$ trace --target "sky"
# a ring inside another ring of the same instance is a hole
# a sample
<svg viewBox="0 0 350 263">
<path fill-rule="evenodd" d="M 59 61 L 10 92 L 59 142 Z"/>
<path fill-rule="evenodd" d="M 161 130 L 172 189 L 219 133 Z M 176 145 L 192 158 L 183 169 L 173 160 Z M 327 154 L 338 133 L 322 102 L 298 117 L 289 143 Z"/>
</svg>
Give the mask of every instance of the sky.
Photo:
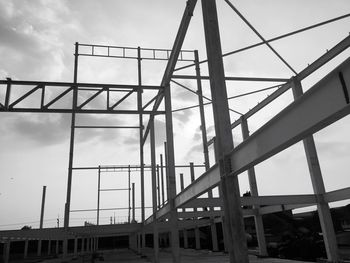
<svg viewBox="0 0 350 263">
<path fill-rule="evenodd" d="M 93 44 L 171 49 L 182 16 L 186 1 L 156 0 L 106 0 L 102 1 L 84 0 L 0 0 L 0 80 L 9 77 L 15 80 L 58 81 L 69 82 L 73 81 L 74 42 Z M 18 229 L 25 225 L 39 227 L 42 187 L 47 185 L 44 227 L 56 227 L 58 217 L 62 227 L 66 192 L 70 128 L 70 114 L 59 114 L 1 113 L 0 130 L 2 134 L 0 138 L 0 229 Z M 232 0 L 232 2 L 256 29 L 267 39 L 342 15 L 349 13 L 350 3 L 346 0 L 248 1 Z M 136 130 L 77 130 L 75 144 L 74 167 L 106 165 L 119 165 L 138 164 L 138 136 Z M 256 166 L 259 194 L 265 195 L 313 193 L 302 143 L 298 143 L 279 154 Z M 346 19 L 272 43 L 272 45 L 298 73 L 304 68 L 349 34 L 350 18 Z M 327 192 L 350 186 L 347 174 L 350 159 L 349 146 L 350 118 L 345 118 L 315 134 L 315 139 Z M 291 78 L 293 74 L 266 46 L 224 58 L 226 76 Z M 130 84 L 137 84 L 137 66 L 135 61 L 114 59 L 79 57 L 78 82 Z M 198 108 L 174 113 L 175 154 L 176 164 L 203 163 Z M 260 41 L 223 0 L 217 0 L 222 49 L 225 53 Z M 97 202 L 97 171 L 75 171 L 73 177 L 71 209 L 95 209 Z M 183 47 L 190 50 L 197 49 L 202 60 L 206 58 L 205 45 L 200 1 L 198 1 Z M 292 101 L 292 92 L 288 92 L 249 120 L 250 133 L 255 131 Z M 129 116 L 78 115 L 77 124 L 106 125 L 137 125 L 137 118 Z M 143 84 L 160 85 L 166 62 L 143 61 Z M 274 90 L 230 100 L 230 108 L 242 113 L 246 112 Z M 173 83 L 172 88 L 173 110 L 197 104 L 197 97 Z M 128 207 L 128 192 L 101 192 L 101 208 Z M 349 49 L 302 82 L 305 91 L 350 55 Z M 228 97 L 269 86 L 276 83 L 227 82 Z M 102 173 L 101 188 L 127 188 L 127 173 Z M 162 153 L 165 138 L 163 117 L 156 117 L 157 161 Z M 96 212 L 71 213 L 71 225 L 82 225 L 84 221 L 96 222 Z M 109 223 L 110 217 L 115 217 L 117 222 L 127 221 L 127 210 L 101 212 L 100 223 Z M 214 136 L 213 117 L 210 105 L 205 107 L 208 139 Z M 132 171 L 130 180 L 136 184 L 136 206 L 140 206 L 140 191 L 139 174 Z M 241 193 L 249 189 L 245 173 L 239 175 Z M 242 141 L 240 126 L 232 131 L 236 146 Z M 184 173 L 185 186 L 190 183 L 189 169 L 177 169 L 176 174 Z M 196 91 L 195 82 L 187 80 L 178 81 Z M 203 93 L 210 98 L 208 81 L 203 81 Z M 146 207 L 152 204 L 149 185 L 146 192 Z M 145 148 L 146 156 L 145 163 L 150 164 L 148 140 Z M 181 74 L 194 74 L 194 68 L 177 72 Z M 202 75 L 207 75 L 207 64 L 201 64 Z M 0 86 L 0 98 L 3 102 L 5 86 Z M 145 179 L 148 186 L 152 181 L 148 171 Z M 212 146 L 210 148 L 210 164 L 214 163 Z M 238 119 L 239 114 L 231 113 L 231 121 Z M 201 167 L 196 170 L 196 178 L 204 171 Z M 138 209 L 135 217 L 141 218 Z"/>
</svg>

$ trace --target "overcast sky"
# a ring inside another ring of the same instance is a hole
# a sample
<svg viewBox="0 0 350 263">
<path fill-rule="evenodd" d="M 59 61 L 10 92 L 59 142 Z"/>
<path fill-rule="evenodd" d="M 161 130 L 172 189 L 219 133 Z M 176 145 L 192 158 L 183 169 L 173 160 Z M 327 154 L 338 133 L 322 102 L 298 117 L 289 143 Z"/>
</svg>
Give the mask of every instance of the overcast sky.
<svg viewBox="0 0 350 263">
<path fill-rule="evenodd" d="M 74 42 L 81 43 L 140 47 L 166 48 L 171 49 L 182 15 L 186 1 L 160 0 L 106 0 L 102 1 L 84 0 L 0 0 L 0 79 L 10 78 L 18 80 L 73 81 Z M 56 217 L 60 218 L 62 227 L 66 190 L 70 126 L 70 114 L 43 114 L 1 113 L 0 129 L 2 134 L 0 138 L 0 229 L 11 228 L 17 229 L 24 225 L 39 226 L 42 186 L 47 185 L 47 195 L 44 227 L 56 227 Z M 350 13 L 350 2 L 346 0 L 248 1 L 236 0 L 232 2 L 260 33 L 267 39 L 345 14 Z M 138 139 L 136 130 L 87 130 L 77 132 L 75 147 L 74 166 L 90 166 L 118 164 L 138 164 Z M 261 195 L 313 193 L 302 145 L 299 143 L 256 167 L 259 190 Z M 298 72 L 349 34 L 350 18 L 275 42 L 271 44 Z M 350 118 L 345 118 L 315 135 L 322 170 L 327 191 L 350 186 L 348 178 Z M 275 57 L 267 47 L 262 47 L 225 58 L 226 76 L 249 76 L 290 78 L 294 74 Z M 80 57 L 78 82 L 137 84 L 136 61 Z M 203 163 L 198 109 L 174 113 L 176 163 L 185 165 L 191 161 L 199 164 Z M 244 24 L 223 0 L 217 0 L 223 52 L 231 51 L 260 41 Z M 97 186 L 97 172 L 74 172 L 71 209 L 87 209 L 96 208 Z M 184 49 L 198 49 L 201 58 L 206 59 L 204 44 L 201 8 L 199 0 L 184 45 Z M 292 100 L 290 91 L 248 121 L 252 133 Z M 137 125 L 137 117 L 78 115 L 78 124 L 123 125 Z M 143 83 L 159 85 L 165 66 L 165 62 L 143 62 Z M 230 101 L 231 108 L 243 113 L 247 111 L 273 91 L 269 91 Z M 173 84 L 172 91 L 174 109 L 197 104 L 196 96 Z M 350 55 L 349 50 L 345 52 L 302 83 L 307 90 L 324 75 Z M 127 207 L 127 193 L 101 193 L 101 207 Z M 229 97 L 274 84 L 231 82 L 227 84 Z M 127 173 L 109 173 L 102 176 L 102 187 L 115 188 L 127 187 Z M 157 118 L 157 157 L 163 152 L 164 130 L 164 118 Z M 71 213 L 71 225 L 80 224 L 87 220 L 95 223 L 95 213 Z M 211 106 L 206 106 L 207 127 L 210 140 L 214 133 Z M 241 192 L 249 190 L 245 174 L 239 175 Z M 131 180 L 137 184 L 137 206 L 139 206 L 139 175 L 133 171 Z M 117 222 L 126 221 L 127 211 L 115 211 Z M 101 223 L 107 223 L 114 213 L 110 211 L 101 214 Z M 242 140 L 239 127 L 232 132 L 236 145 Z M 189 170 L 176 170 L 185 174 L 185 185 L 190 184 Z M 179 81 L 195 90 L 195 81 Z M 204 94 L 210 97 L 208 83 L 203 82 Z M 151 205 L 151 193 L 147 191 L 146 206 Z M 1 86 L 0 97 L 3 102 L 5 86 Z M 202 63 L 201 72 L 207 74 L 207 65 Z M 144 149 L 147 154 L 146 163 L 150 163 L 148 146 Z M 238 118 L 239 114 L 231 113 L 232 122 Z M 188 74 L 194 74 L 193 68 L 182 72 Z M 150 184 L 150 175 L 146 173 L 146 183 Z M 196 176 L 200 175 L 201 170 L 197 170 Z"/>
</svg>

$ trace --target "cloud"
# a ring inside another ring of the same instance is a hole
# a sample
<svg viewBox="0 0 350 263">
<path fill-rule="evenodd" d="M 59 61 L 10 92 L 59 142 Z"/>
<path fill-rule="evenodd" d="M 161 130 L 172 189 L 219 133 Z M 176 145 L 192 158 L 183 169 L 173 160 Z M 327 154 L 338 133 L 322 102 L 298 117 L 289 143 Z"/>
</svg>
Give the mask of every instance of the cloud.
<svg viewBox="0 0 350 263">
<path fill-rule="evenodd" d="M 190 108 L 190 110 L 180 111 L 173 113 L 173 118 L 179 121 L 181 125 L 185 125 L 190 119 L 193 114 L 193 112 Z"/>
<path fill-rule="evenodd" d="M 184 158 L 187 160 L 192 160 L 196 159 L 195 156 L 197 156 L 202 153 L 203 153 L 203 147 L 202 143 L 197 144 L 193 145 L 190 149 L 186 154 Z"/>
</svg>

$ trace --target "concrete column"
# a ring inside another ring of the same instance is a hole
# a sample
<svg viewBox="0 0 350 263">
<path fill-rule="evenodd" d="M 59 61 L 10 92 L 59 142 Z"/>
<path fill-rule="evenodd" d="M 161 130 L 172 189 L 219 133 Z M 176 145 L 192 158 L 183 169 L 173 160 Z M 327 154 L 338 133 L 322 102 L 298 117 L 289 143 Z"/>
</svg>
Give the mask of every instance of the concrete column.
<svg viewBox="0 0 350 263">
<path fill-rule="evenodd" d="M 96 237 L 96 251 L 100 250 L 99 249 L 99 237 Z"/>
<path fill-rule="evenodd" d="M 141 254 L 141 236 L 138 232 L 137 237 L 137 250 L 138 254 Z"/>
<path fill-rule="evenodd" d="M 328 260 L 332 262 L 338 262 L 339 259 L 337 242 L 332 219 L 330 211 L 329 204 L 324 200 L 325 189 L 318 157 L 316 148 L 313 136 L 311 135 L 306 137 L 303 141 L 306 156 L 311 179 L 314 192 L 317 196 L 317 209 L 322 230 Z M 292 88 L 295 101 L 303 94 L 301 83 L 297 79 L 293 79 L 292 84 Z"/>
<path fill-rule="evenodd" d="M 84 243 L 85 239 L 86 238 L 81 238 L 81 252 L 83 253 L 84 252 L 84 248 L 85 244 L 84 245 L 85 241 Z"/>
<path fill-rule="evenodd" d="M 59 253 L 59 240 L 56 240 L 56 242 L 55 247 L 56 245 L 55 250 L 57 256 Z"/>
<path fill-rule="evenodd" d="M 200 238 L 200 231 L 198 227 L 196 225 L 194 232 L 195 230 L 195 247 L 198 251 L 199 250 L 201 249 Z"/>
<path fill-rule="evenodd" d="M 184 248 L 187 249 L 188 247 L 188 233 L 187 229 L 183 229 L 183 233 L 184 243 Z"/>
<path fill-rule="evenodd" d="M 10 258 L 10 251 L 11 241 L 8 241 L 4 243 L 3 257 L 3 261 L 4 263 L 8 263 Z"/>
<path fill-rule="evenodd" d="M 41 249 L 42 251 L 42 241 L 40 238 L 38 241 L 37 256 L 41 256 L 41 251 L 42 253 Z"/>
<path fill-rule="evenodd" d="M 74 242 L 74 256 L 76 257 L 78 254 L 78 239 L 79 238 L 75 237 Z"/>
<path fill-rule="evenodd" d="M 51 255 L 51 240 L 52 239 L 48 240 L 48 253 L 46 254 Z"/>
<path fill-rule="evenodd" d="M 25 240 L 24 251 L 24 259 L 26 259 L 28 255 L 28 248 L 29 240 L 27 239 Z"/>
<path fill-rule="evenodd" d="M 256 215 L 254 216 L 256 233 L 259 247 L 259 254 L 262 256 L 267 256 L 267 250 L 265 236 L 263 222 L 262 217 L 259 213 L 259 206 L 254 205 L 252 209 L 256 209 Z M 248 169 L 248 175 L 250 188 L 251 196 L 258 196 L 258 191 L 256 178 L 255 171 L 254 167 L 252 167 Z M 249 131 L 248 124 L 246 119 L 242 117 L 241 120 L 241 127 L 243 138 L 243 140 L 246 140 L 249 136 Z"/>
<path fill-rule="evenodd" d="M 249 261 L 242 213 L 241 208 L 239 185 L 237 176 L 230 175 L 232 171 L 231 166 L 231 161 L 228 154 L 233 150 L 233 141 L 231 127 L 231 123 L 228 104 L 224 70 L 221 47 L 218 20 L 215 0 L 202 0 L 202 5 L 203 17 L 209 73 L 215 128 L 218 150 L 220 172 L 222 192 L 222 196 L 224 207 L 224 211 L 226 226 L 228 233 L 228 249 L 231 263 L 239 262 L 242 263 L 248 263 Z"/>
</svg>

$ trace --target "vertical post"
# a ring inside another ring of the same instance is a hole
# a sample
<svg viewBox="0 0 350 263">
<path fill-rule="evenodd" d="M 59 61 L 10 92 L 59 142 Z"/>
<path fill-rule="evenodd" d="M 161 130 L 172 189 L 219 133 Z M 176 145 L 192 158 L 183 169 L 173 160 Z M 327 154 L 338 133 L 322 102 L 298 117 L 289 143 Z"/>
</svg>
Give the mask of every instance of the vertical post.
<svg viewBox="0 0 350 263">
<path fill-rule="evenodd" d="M 11 80 L 12 82 L 11 78 L 7 78 L 7 85 L 6 92 L 5 101 L 5 105 L 4 105 L 6 109 L 8 109 L 10 104 L 11 90 Z"/>
<path fill-rule="evenodd" d="M 184 248 L 188 248 L 188 235 L 187 230 L 185 227 L 183 230 L 184 246 Z M 180 183 L 181 191 L 185 190 L 184 189 L 184 182 L 183 173 L 180 173 Z M 185 208 L 182 209 L 184 213 L 186 210 Z"/>
<path fill-rule="evenodd" d="M 75 237 L 74 242 L 74 256 L 76 257 L 78 254 L 78 239 L 79 238 Z"/>
<path fill-rule="evenodd" d="M 81 250 L 82 254 L 84 251 L 85 243 L 84 245 L 85 238 L 82 238 L 81 241 Z"/>
<path fill-rule="evenodd" d="M 4 243 L 3 257 L 3 261 L 4 263 L 8 263 L 10 258 L 10 252 L 11 240 L 10 242 L 9 240 Z"/>
<path fill-rule="evenodd" d="M 200 231 L 198 226 L 196 226 L 194 230 L 195 238 L 195 249 L 199 250 L 200 248 L 201 250 L 200 239 Z M 194 166 L 193 162 L 190 162 L 190 170 L 191 182 L 195 181 L 195 177 Z M 194 212 L 198 211 L 197 210 L 196 206 L 194 209 Z M 195 217 L 194 219 L 196 220 L 197 218 Z"/>
<path fill-rule="evenodd" d="M 161 186 L 162 192 L 161 190 L 162 194 L 162 203 L 163 205 L 165 201 L 164 196 L 164 179 L 163 164 L 163 156 L 164 155 L 160 154 L 160 163 L 161 179 Z"/>
<path fill-rule="evenodd" d="M 28 255 L 28 250 L 29 240 L 27 239 L 25 240 L 24 251 L 24 259 L 26 259 Z"/>
<path fill-rule="evenodd" d="M 168 142 L 164 142 L 164 149 L 165 165 L 165 171 L 166 185 L 167 193 L 167 197 L 168 203 L 170 199 L 169 198 L 169 180 L 168 175 L 169 177 L 168 166 L 168 155 L 167 150 L 168 152 L 167 143 Z"/>
<path fill-rule="evenodd" d="M 132 223 L 133 223 L 137 222 L 135 220 L 135 183 L 132 183 Z"/>
<path fill-rule="evenodd" d="M 138 104 L 139 118 L 139 123 L 140 131 L 139 135 L 140 141 L 140 166 L 141 188 L 141 221 L 142 225 L 145 220 L 145 206 L 144 185 L 144 151 L 143 144 L 144 146 L 143 137 L 143 133 L 144 125 L 143 127 L 142 100 L 142 95 L 143 91 L 142 86 L 142 78 L 141 59 L 142 61 L 141 54 L 141 49 L 142 48 L 138 47 L 138 86 L 139 84 L 137 95 Z M 143 227 L 142 228 L 142 247 L 144 247 L 145 243 L 145 233 Z"/>
<path fill-rule="evenodd" d="M 42 241 L 40 238 L 38 241 L 37 254 L 37 256 L 41 256 L 42 245 Z"/>
<path fill-rule="evenodd" d="M 57 256 L 59 253 L 59 240 L 56 240 L 55 248 L 55 252 Z"/>
<path fill-rule="evenodd" d="M 208 63 L 214 118 L 216 136 L 217 140 L 220 172 L 223 202 L 226 226 L 229 236 L 228 249 L 231 263 L 236 262 L 245 263 L 249 263 L 243 219 L 241 208 L 239 186 L 238 180 L 237 176 L 229 176 L 231 169 L 231 162 L 228 155 L 233 149 L 233 140 L 231 130 L 231 124 L 228 105 L 225 78 L 220 39 L 218 20 L 215 0 L 202 0 L 202 5 L 203 17 Z"/>
<path fill-rule="evenodd" d="M 160 198 L 160 175 L 159 166 L 158 163 L 156 168 L 157 180 L 157 193 L 158 203 L 158 207 L 159 209 L 161 205 Z"/>
<path fill-rule="evenodd" d="M 324 200 L 325 188 L 316 148 L 313 136 L 311 135 L 304 138 L 303 143 L 309 170 L 314 193 L 317 195 L 317 209 L 319 217 L 321 227 L 328 260 L 332 262 L 338 262 L 339 259 L 337 242 L 332 219 L 328 202 Z M 293 94 L 295 100 L 304 94 L 302 88 L 300 81 L 294 78 L 293 78 L 292 82 L 292 86 Z"/>
<path fill-rule="evenodd" d="M 266 256 L 267 254 L 266 242 L 262 217 L 259 213 L 259 207 L 258 205 L 254 205 L 253 207 L 257 212 L 254 217 L 257 237 L 259 249 L 259 254 L 262 256 Z M 253 196 L 258 196 L 258 191 L 256 178 L 255 171 L 254 167 L 252 167 L 248 169 L 248 175 L 251 194 Z M 243 140 L 246 140 L 249 136 L 249 130 L 247 120 L 242 115 L 241 120 L 241 127 L 243 138 Z"/>
<path fill-rule="evenodd" d="M 196 49 L 194 52 L 196 74 L 197 80 L 197 92 L 199 104 L 200 117 L 201 121 L 201 127 L 200 125 L 202 136 L 202 141 L 204 158 L 205 170 L 207 171 L 209 168 L 209 158 L 207 140 L 206 125 L 205 118 L 205 114 L 203 100 L 202 88 L 199 59 L 198 52 Z M 218 251 L 217 231 L 216 224 L 212 222 L 210 227 L 211 231 L 212 247 L 213 251 Z M 208 192 L 208 198 L 213 198 L 213 194 L 211 189 Z M 214 211 L 213 207 L 209 207 L 211 211 Z M 213 219 L 211 216 L 211 221 L 213 221 Z"/>
<path fill-rule="evenodd" d="M 131 184 L 130 180 L 131 175 L 130 164 L 128 167 L 128 223 L 130 223 L 130 219 L 131 205 L 131 187 L 130 183 Z"/>
<path fill-rule="evenodd" d="M 151 123 L 150 134 L 150 139 L 151 159 L 152 181 L 152 196 L 153 218 L 153 242 L 154 258 L 154 262 L 157 263 L 159 262 L 159 245 L 158 228 L 156 215 L 157 213 L 157 187 L 156 160 L 155 143 L 155 139 L 154 122 Z"/>
<path fill-rule="evenodd" d="M 169 190 L 168 194 L 169 196 L 170 210 L 171 208 L 170 215 L 171 241 L 172 253 L 174 263 L 180 263 L 179 235 L 178 228 L 178 222 L 177 210 L 174 203 L 174 200 L 176 196 L 176 189 L 175 166 L 174 146 L 173 135 L 172 109 L 171 100 L 171 96 L 170 85 L 164 86 L 164 95 L 166 116 L 166 128 L 167 150 L 167 154 L 168 180 Z"/>
<path fill-rule="evenodd" d="M 73 166 L 74 144 L 75 130 L 75 119 L 76 115 L 75 111 L 77 106 L 78 92 L 78 86 L 74 85 L 73 90 L 72 108 L 71 125 L 70 143 L 69 156 L 68 174 L 67 185 L 67 193 L 65 207 L 64 224 L 64 228 L 66 232 L 68 232 L 69 224 L 70 209 L 71 191 L 72 180 Z M 74 84 L 77 84 L 78 62 L 78 50 L 79 46 L 78 42 L 75 43 L 75 47 L 74 76 L 74 81 L 73 79 Z M 65 258 L 67 255 L 68 245 L 67 238 L 64 238 L 63 251 L 63 257 Z"/>
<path fill-rule="evenodd" d="M 99 225 L 100 211 L 100 183 L 101 177 L 100 179 L 101 173 L 101 168 L 99 164 L 98 169 L 98 183 L 97 198 L 97 225 Z"/>
<path fill-rule="evenodd" d="M 49 239 L 48 242 L 48 255 L 51 255 L 51 239 Z"/>
<path fill-rule="evenodd" d="M 40 224 L 40 229 L 44 228 L 43 227 L 44 212 L 45 204 L 46 188 L 46 186 L 43 186 L 42 197 L 41 209 Z"/>
</svg>

